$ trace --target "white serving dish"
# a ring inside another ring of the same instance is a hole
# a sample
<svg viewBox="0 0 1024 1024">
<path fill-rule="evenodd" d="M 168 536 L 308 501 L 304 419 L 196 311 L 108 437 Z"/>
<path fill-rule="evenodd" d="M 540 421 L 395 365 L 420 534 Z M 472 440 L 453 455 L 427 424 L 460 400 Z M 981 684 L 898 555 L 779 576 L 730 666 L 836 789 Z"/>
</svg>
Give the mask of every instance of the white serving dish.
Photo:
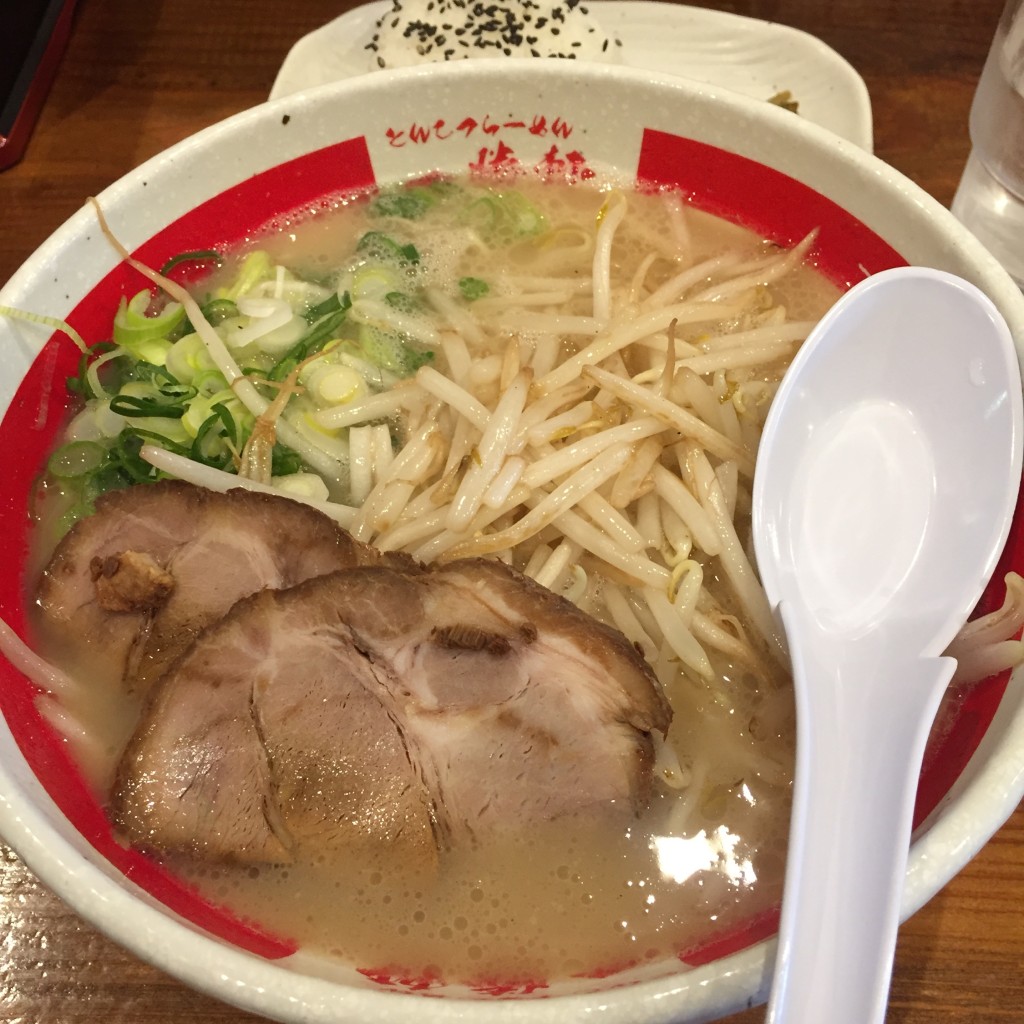
<svg viewBox="0 0 1024 1024">
<path fill-rule="evenodd" d="M 871 151 L 873 143 L 872 109 L 863 78 L 840 54 L 813 35 L 782 24 L 716 10 L 648 0 L 592 0 L 589 5 L 602 27 L 622 42 L 615 58 L 629 67 L 682 76 L 719 88 L 728 88 L 754 99 L 765 100 L 787 90 L 798 103 L 800 115 Z M 391 6 L 389 0 L 374 0 L 350 10 L 298 40 L 289 51 L 271 88 L 271 100 L 311 87 L 378 70 L 373 53 L 366 49 L 379 19 Z"/>
</svg>

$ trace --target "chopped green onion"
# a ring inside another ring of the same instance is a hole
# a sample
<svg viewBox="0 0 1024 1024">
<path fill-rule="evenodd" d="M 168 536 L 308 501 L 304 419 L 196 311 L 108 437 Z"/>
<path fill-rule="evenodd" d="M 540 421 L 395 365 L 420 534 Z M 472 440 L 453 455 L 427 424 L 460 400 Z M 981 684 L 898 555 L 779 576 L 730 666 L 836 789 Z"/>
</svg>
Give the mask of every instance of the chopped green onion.
<svg viewBox="0 0 1024 1024">
<path fill-rule="evenodd" d="M 226 379 L 218 369 L 196 371 L 191 383 L 199 395 L 211 396 L 228 387 Z"/>
<path fill-rule="evenodd" d="M 273 366 L 267 375 L 268 379 L 275 381 L 283 381 L 301 362 L 320 351 L 326 344 L 337 336 L 337 331 L 346 319 L 350 302 L 345 301 L 336 312 L 329 314 L 314 324 L 306 335 L 302 338 Z"/>
<path fill-rule="evenodd" d="M 158 478 L 159 474 L 151 465 L 141 458 L 139 453 L 146 440 L 153 440 L 160 445 L 167 445 L 166 439 L 161 436 L 138 430 L 123 430 L 118 436 L 115 444 L 109 451 L 112 466 L 122 477 L 124 484 L 150 482 Z"/>
<path fill-rule="evenodd" d="M 223 261 L 221 255 L 214 250 L 199 250 L 179 253 L 165 262 L 159 272 L 161 276 L 167 276 L 171 270 L 183 263 L 216 262 L 219 266 Z"/>
<path fill-rule="evenodd" d="M 78 331 L 65 321 L 55 318 L 3 305 L 0 305 L 0 314 L 9 318 L 42 325 L 61 332 L 68 336 L 82 352 L 86 352 L 88 347 Z"/>
<path fill-rule="evenodd" d="M 128 418 L 165 417 L 180 418 L 186 410 L 190 400 L 196 396 L 196 388 L 179 385 L 180 391 L 173 393 L 159 392 L 151 396 L 120 393 L 111 399 L 109 405 L 112 412 Z"/>
<path fill-rule="evenodd" d="M 86 399 L 97 398 L 101 396 L 95 395 L 89 380 L 88 372 L 90 363 L 97 357 L 111 351 L 116 347 L 113 342 L 103 341 L 88 347 L 79 358 L 77 375 L 66 379 L 68 389 Z"/>
<path fill-rule="evenodd" d="M 394 191 L 383 192 L 370 203 L 370 215 L 415 220 L 421 218 L 434 204 L 435 200 L 426 190 L 398 189 Z"/>
<path fill-rule="evenodd" d="M 221 435 L 226 436 L 228 440 L 236 449 L 241 447 L 236 423 L 224 403 L 216 403 L 211 408 L 210 416 L 200 425 L 192 445 L 189 457 L 194 461 L 221 469 L 228 469 L 232 462 L 232 451 L 221 441 Z M 215 441 L 220 449 L 219 454 L 211 443 Z"/>
<path fill-rule="evenodd" d="M 255 250 L 247 255 L 243 261 L 238 274 L 231 286 L 218 292 L 216 297 L 234 301 L 251 290 L 258 284 L 270 278 L 273 274 L 274 268 L 268 253 L 262 250 Z"/>
<path fill-rule="evenodd" d="M 238 309 L 235 302 L 226 298 L 213 298 L 200 307 L 204 317 L 211 325 L 216 326 L 227 318 L 238 316 Z"/>
<path fill-rule="evenodd" d="M 370 216 L 391 217 L 409 220 L 416 220 L 422 218 L 434 205 L 463 190 L 453 182 L 440 179 L 436 181 L 420 185 L 401 185 L 383 190 L 369 203 Z"/>
<path fill-rule="evenodd" d="M 47 464 L 48 471 L 56 478 L 71 480 L 84 477 L 93 473 L 107 461 L 108 453 L 107 448 L 95 441 L 72 441 L 57 449 L 50 457 Z"/>
<path fill-rule="evenodd" d="M 396 291 L 390 291 L 384 297 L 384 301 L 386 305 L 400 312 L 408 314 L 413 314 L 421 311 L 422 305 L 413 297 L 405 293 Z"/>
<path fill-rule="evenodd" d="M 502 191 L 488 190 L 467 206 L 463 216 L 465 222 L 493 244 L 509 244 L 521 238 L 538 235 L 547 229 L 547 222 L 542 212 L 521 193 L 514 190 Z"/>
<path fill-rule="evenodd" d="M 303 469 L 303 463 L 300 455 L 293 450 L 281 444 L 276 444 L 272 450 L 271 459 L 271 473 L 273 477 L 290 475 L 298 472 Z"/>
<path fill-rule="evenodd" d="M 458 286 L 463 298 L 470 302 L 474 301 L 488 294 L 490 288 L 488 283 L 480 278 L 472 277 L 463 277 L 458 282 Z"/>
<path fill-rule="evenodd" d="M 311 324 L 329 314 L 337 312 L 341 309 L 343 305 L 347 308 L 350 303 L 346 294 L 346 300 L 344 304 L 337 294 L 335 293 L 322 302 L 312 307 L 302 314 L 305 319 Z"/>
<path fill-rule="evenodd" d="M 358 268 L 352 276 L 351 289 L 353 299 L 372 299 L 395 290 L 405 282 L 405 275 L 388 265 L 371 264 Z"/>
<path fill-rule="evenodd" d="M 398 334 L 365 324 L 360 326 L 359 339 L 360 346 L 366 358 L 377 366 L 403 377 L 412 375 L 422 366 L 432 361 L 434 357 L 433 351 L 418 351 L 407 345 Z"/>
<path fill-rule="evenodd" d="M 363 235 L 357 244 L 356 251 L 368 257 L 401 265 L 419 263 L 419 252 L 413 244 L 402 245 L 382 232 L 372 231 Z"/>
<path fill-rule="evenodd" d="M 123 297 L 114 318 L 113 340 L 137 358 L 142 358 L 142 350 L 148 343 L 166 339 L 185 322 L 185 310 L 178 302 L 170 302 L 161 312 L 151 316 L 146 313 L 153 299 L 149 290 L 141 290 L 129 300 Z M 147 355 L 152 357 L 155 352 L 149 351 Z M 147 358 L 150 363 L 154 358 Z"/>
<path fill-rule="evenodd" d="M 179 381 L 200 387 L 199 380 L 212 373 L 217 373 L 223 379 L 216 368 L 201 337 L 194 332 L 184 336 L 174 343 L 165 358 L 164 365 L 166 371 Z"/>
<path fill-rule="evenodd" d="M 187 446 L 160 433 L 136 427 L 132 429 L 132 433 L 144 443 L 150 442 L 160 446 L 167 450 L 184 457 L 189 457 L 191 452 L 191 445 Z M 147 463 L 139 457 L 138 462 L 148 467 Z M 151 473 L 153 467 L 149 467 Z"/>
</svg>

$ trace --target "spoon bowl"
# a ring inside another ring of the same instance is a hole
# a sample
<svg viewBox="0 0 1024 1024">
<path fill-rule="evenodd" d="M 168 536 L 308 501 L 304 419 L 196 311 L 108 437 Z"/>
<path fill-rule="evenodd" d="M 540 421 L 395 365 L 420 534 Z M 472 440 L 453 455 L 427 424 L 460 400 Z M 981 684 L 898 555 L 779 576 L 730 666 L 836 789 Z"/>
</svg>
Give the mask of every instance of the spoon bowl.
<svg viewBox="0 0 1024 1024">
<path fill-rule="evenodd" d="M 773 402 L 759 449 L 753 496 L 754 544 L 762 582 L 784 629 L 793 665 L 798 721 L 796 782 L 780 937 L 768 1017 L 773 1024 L 822 1020 L 867 1024 L 884 1018 L 910 835 L 915 789 L 928 732 L 956 662 L 940 656 L 978 601 L 1007 537 L 1017 496 L 1005 480 L 1020 478 L 1022 407 L 1020 372 L 1009 329 L 991 302 L 974 285 L 941 271 L 911 267 L 882 272 L 854 287 L 822 320 L 795 358 Z"/>
<path fill-rule="evenodd" d="M 796 356 L 778 392 L 763 432 L 754 491 L 757 555 L 763 581 L 772 602 L 799 601 L 822 630 L 842 635 L 880 634 L 923 656 L 935 656 L 943 651 L 977 601 L 994 568 L 1012 517 L 1016 496 L 1006 488 L 1007 473 L 1016 478 L 1020 467 L 1020 375 L 1010 332 L 994 305 L 973 285 L 942 271 L 910 267 L 878 273 L 847 293 L 822 320 Z"/>
</svg>

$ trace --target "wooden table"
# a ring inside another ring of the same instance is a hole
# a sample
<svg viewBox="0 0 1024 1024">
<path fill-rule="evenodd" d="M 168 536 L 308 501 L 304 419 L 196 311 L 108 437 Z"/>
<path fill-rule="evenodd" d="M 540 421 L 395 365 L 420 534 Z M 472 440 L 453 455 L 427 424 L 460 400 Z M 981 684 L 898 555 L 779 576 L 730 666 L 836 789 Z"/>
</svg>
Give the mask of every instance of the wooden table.
<svg viewBox="0 0 1024 1024">
<path fill-rule="evenodd" d="M 355 5 L 337 0 L 276 3 L 269 0 L 80 0 L 67 52 L 23 161 L 0 175 L 0 282 L 5 281 L 31 252 L 90 196 L 152 155 L 209 124 L 264 100 L 288 48 L 301 36 Z M 700 5 L 782 22 L 817 35 L 845 56 L 865 77 L 873 102 L 876 152 L 944 203 L 950 203 L 968 152 L 967 121 L 970 102 L 1002 4 L 1000 0 L 741 0 Z M 235 1024 L 258 1019 L 188 990 L 97 934 L 39 885 L 11 851 L 0 845 L 0 1021 L 51 1024 L 100 1019 L 111 1024 L 166 1024 L 183 1021 Z M 888 1019 L 891 1024 L 993 1024 L 1024 1021 L 1024 809 L 1019 809 L 979 856 L 901 930 Z M 730 1018 L 732 1024 L 762 1021 L 764 1010 L 754 1009 Z"/>
</svg>

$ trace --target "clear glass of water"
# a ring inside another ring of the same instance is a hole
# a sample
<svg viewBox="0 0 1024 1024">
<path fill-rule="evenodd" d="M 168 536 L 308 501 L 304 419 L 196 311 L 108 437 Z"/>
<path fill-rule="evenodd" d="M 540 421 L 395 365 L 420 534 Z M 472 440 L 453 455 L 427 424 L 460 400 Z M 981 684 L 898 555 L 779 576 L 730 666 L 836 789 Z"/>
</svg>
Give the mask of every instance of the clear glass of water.
<svg viewBox="0 0 1024 1024">
<path fill-rule="evenodd" d="M 1007 0 L 972 103 L 969 126 L 972 150 L 952 205 L 952 211 L 1002 263 L 1020 286 L 1024 287 L 1024 0 Z"/>
</svg>

